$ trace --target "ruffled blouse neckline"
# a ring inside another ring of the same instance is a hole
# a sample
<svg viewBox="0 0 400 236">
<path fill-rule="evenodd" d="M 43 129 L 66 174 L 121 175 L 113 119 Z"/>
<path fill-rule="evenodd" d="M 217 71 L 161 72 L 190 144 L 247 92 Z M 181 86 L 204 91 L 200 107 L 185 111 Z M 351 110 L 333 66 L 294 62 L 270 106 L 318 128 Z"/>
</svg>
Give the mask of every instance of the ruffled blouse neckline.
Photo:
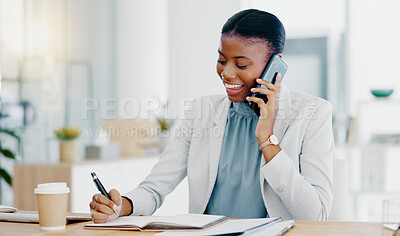
<svg viewBox="0 0 400 236">
<path fill-rule="evenodd" d="M 233 107 L 236 112 L 241 115 L 246 116 L 257 116 L 257 114 L 249 107 L 248 102 L 249 101 L 244 101 L 240 102 L 231 102 L 233 103 Z"/>
</svg>

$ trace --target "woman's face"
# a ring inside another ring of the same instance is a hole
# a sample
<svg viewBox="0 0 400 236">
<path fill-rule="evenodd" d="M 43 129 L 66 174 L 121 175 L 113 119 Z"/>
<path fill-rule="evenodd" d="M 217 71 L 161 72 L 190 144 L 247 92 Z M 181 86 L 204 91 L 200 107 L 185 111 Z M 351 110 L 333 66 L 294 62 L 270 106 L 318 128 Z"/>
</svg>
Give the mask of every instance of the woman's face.
<svg viewBox="0 0 400 236">
<path fill-rule="evenodd" d="M 217 64 L 217 72 L 225 86 L 228 97 L 232 102 L 239 102 L 244 101 L 246 97 L 251 95 L 250 89 L 256 86 L 256 79 L 260 77 L 267 63 L 268 45 L 264 42 L 246 42 L 246 38 L 239 36 L 222 36 L 218 52 L 219 52 L 219 58 Z"/>
</svg>

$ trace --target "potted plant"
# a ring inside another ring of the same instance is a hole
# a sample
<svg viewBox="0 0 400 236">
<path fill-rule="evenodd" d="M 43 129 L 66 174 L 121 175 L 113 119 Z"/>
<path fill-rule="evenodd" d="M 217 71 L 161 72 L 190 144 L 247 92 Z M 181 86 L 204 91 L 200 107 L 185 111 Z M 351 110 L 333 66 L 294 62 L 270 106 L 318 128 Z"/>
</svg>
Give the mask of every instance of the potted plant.
<svg viewBox="0 0 400 236">
<path fill-rule="evenodd" d="M 174 120 L 168 119 L 166 119 L 164 115 L 166 112 L 167 107 L 167 103 L 163 104 L 161 114 L 162 115 L 156 116 L 156 118 L 157 122 L 160 127 L 160 131 L 159 135 L 160 139 L 160 143 L 159 147 L 161 152 L 164 150 L 167 145 L 169 141 L 169 137 L 170 137 L 169 131 L 172 126 L 174 122 Z"/>
<path fill-rule="evenodd" d="M 60 142 L 60 161 L 63 162 L 73 162 L 77 160 L 77 151 L 75 139 L 78 138 L 81 133 L 80 129 L 68 126 L 64 126 L 59 129 L 54 131 L 55 134 L 57 138 Z"/>
<path fill-rule="evenodd" d="M 5 147 L 4 148 L 1 141 L 0 144 L 0 155 L 6 158 L 15 159 L 15 153 L 11 150 Z M 0 136 L 4 136 L 3 135 L 11 137 L 15 139 L 19 142 L 20 141 L 20 137 L 17 135 L 15 131 L 7 129 L 4 129 L 0 127 Z M 0 180 L 3 179 L 11 186 L 12 184 L 12 178 L 10 174 L 3 168 L 2 168 L 0 164 Z M 1 119 L 7 116 L 0 113 L 0 119 Z"/>
</svg>

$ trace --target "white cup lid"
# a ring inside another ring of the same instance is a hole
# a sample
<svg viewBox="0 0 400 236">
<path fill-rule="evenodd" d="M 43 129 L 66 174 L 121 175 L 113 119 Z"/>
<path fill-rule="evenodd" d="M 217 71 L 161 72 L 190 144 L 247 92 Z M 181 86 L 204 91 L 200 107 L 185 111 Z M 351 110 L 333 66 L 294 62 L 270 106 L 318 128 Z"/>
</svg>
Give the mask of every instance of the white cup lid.
<svg viewBox="0 0 400 236">
<path fill-rule="evenodd" d="M 34 193 L 37 194 L 56 194 L 69 193 L 70 191 L 69 187 L 66 186 L 68 185 L 64 182 L 55 182 L 53 183 L 47 183 L 39 184 L 38 183 L 37 188 L 34 189 Z"/>
</svg>

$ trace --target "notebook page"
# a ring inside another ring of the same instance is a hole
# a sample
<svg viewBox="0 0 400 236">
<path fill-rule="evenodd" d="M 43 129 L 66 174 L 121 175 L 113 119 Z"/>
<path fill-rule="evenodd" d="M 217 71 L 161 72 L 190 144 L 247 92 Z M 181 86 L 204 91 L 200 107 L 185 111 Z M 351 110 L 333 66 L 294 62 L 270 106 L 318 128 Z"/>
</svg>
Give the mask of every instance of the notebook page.
<svg viewBox="0 0 400 236">
<path fill-rule="evenodd" d="M 154 221 L 152 222 L 163 223 L 166 225 L 183 225 L 192 227 L 201 228 L 205 226 L 222 218 L 226 218 L 224 216 L 214 215 L 193 214 L 182 214 L 180 215 L 176 215 L 171 217 L 167 217 L 161 221 L 152 220 Z"/>
<path fill-rule="evenodd" d="M 116 226 L 124 226 L 122 225 L 137 226 L 142 228 L 152 222 L 160 223 L 164 223 L 166 225 L 186 225 L 194 227 L 201 227 L 222 218 L 223 216 L 210 215 L 194 214 L 180 214 L 182 215 L 168 216 L 126 216 L 117 218 L 116 220 L 105 223 L 95 224 L 89 224 L 86 226 L 95 227 L 100 227 L 107 226 L 105 227 Z"/>
<path fill-rule="evenodd" d="M 161 221 L 166 218 L 162 216 L 122 216 L 124 217 L 120 217 L 115 220 L 104 223 L 100 223 L 88 224 L 85 226 L 96 227 L 100 227 L 107 226 L 105 227 L 116 226 L 136 226 L 141 228 L 151 222 L 156 221 Z"/>
<path fill-rule="evenodd" d="M 197 236 L 216 235 L 232 234 L 237 233 L 244 232 L 250 229 L 271 223 L 279 219 L 277 218 L 260 218 L 256 219 L 248 219 L 234 220 L 230 220 L 207 230 L 197 231 L 175 232 L 170 232 L 166 231 L 155 235 L 160 236 L 169 236 L 176 235 L 178 236 L 189 235 Z"/>
</svg>

